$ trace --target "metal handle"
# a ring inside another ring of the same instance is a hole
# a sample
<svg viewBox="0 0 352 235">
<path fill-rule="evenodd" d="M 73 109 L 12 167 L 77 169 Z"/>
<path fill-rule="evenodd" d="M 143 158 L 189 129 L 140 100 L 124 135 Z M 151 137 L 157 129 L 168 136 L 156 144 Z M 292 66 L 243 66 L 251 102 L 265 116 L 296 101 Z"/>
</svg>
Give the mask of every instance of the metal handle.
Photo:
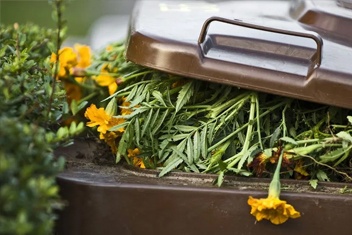
<svg viewBox="0 0 352 235">
<path fill-rule="evenodd" d="M 276 33 L 288 35 L 301 37 L 313 39 L 315 42 L 317 46 L 317 65 L 321 65 L 321 54 L 323 42 L 322 38 L 317 34 L 313 32 L 307 33 L 293 31 L 274 28 L 258 25 L 247 23 L 237 20 L 232 20 L 220 17 L 211 17 L 205 21 L 202 28 L 198 39 L 198 43 L 199 45 L 203 43 L 205 39 L 210 23 L 214 21 L 217 21 L 230 24 L 249 28 Z"/>
</svg>

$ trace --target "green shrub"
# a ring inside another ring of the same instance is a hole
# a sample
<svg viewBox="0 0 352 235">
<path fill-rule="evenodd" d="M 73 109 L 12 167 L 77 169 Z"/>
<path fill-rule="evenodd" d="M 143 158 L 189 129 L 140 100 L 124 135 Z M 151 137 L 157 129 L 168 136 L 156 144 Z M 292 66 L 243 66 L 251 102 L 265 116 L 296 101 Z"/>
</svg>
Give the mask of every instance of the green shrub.
<svg viewBox="0 0 352 235">
<path fill-rule="evenodd" d="M 33 124 L 24 124 L 14 118 L 0 117 L 0 126 L 3 127 L 0 133 L 0 230 L 0 234 L 50 234 L 53 226 L 55 214 L 53 212 L 54 207 L 58 204 L 58 188 L 55 182 L 55 176 L 62 168 L 64 162 L 54 160 L 52 152 L 49 144 L 46 140 L 46 130 Z"/>
<path fill-rule="evenodd" d="M 64 164 L 62 159 L 53 158 L 53 147 L 82 130 L 83 124 L 77 125 L 73 122 L 70 127 L 60 127 L 60 121 L 66 107 L 65 92 L 58 83 L 54 86 L 55 90 L 52 96 L 53 85 L 49 57 L 54 48 L 53 43 L 55 39 L 53 30 L 41 28 L 35 25 L 29 24 L 21 26 L 16 25 L 12 26 L 0 26 L 0 234 L 32 234 L 39 235 L 52 233 L 55 216 L 54 209 L 59 206 L 58 187 L 55 182 L 55 176 L 62 168 Z"/>
<path fill-rule="evenodd" d="M 10 117 L 18 117 L 23 122 L 34 122 L 40 125 L 47 125 L 54 122 L 60 117 L 61 113 L 62 105 L 65 99 L 65 95 L 64 91 L 60 92 L 60 87 L 56 86 L 56 90 L 54 98 L 52 102 L 51 109 L 48 117 L 48 105 L 50 101 L 52 90 L 51 82 L 52 78 L 50 65 L 48 57 L 53 49 L 54 31 L 49 29 L 44 29 L 32 24 L 28 24 L 21 26 L 0 26 L 0 90 L 0 113 Z"/>
</svg>

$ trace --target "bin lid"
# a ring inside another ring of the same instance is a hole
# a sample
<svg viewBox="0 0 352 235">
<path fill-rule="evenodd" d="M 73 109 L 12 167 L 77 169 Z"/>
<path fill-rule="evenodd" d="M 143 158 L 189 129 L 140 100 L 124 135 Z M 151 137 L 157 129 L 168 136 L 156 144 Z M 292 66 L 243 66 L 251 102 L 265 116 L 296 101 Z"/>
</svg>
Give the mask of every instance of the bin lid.
<svg viewBox="0 0 352 235">
<path fill-rule="evenodd" d="M 132 16 L 126 54 L 127 60 L 144 66 L 179 75 L 290 97 L 352 109 L 352 0 L 308 0 L 284 1 L 190 1 L 145 0 L 137 3 Z"/>
</svg>

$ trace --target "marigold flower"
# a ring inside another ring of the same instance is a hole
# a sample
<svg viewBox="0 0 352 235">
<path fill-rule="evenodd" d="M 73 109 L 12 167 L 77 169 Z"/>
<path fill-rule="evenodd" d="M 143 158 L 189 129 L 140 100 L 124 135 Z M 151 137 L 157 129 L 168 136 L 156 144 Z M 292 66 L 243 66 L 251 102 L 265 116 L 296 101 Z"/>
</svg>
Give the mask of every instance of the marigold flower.
<svg viewBox="0 0 352 235">
<path fill-rule="evenodd" d="M 74 48 L 77 53 L 78 58 L 78 62 L 76 67 L 81 68 L 86 68 L 91 65 L 91 50 L 89 46 L 79 44 L 75 44 L 74 47 Z"/>
<path fill-rule="evenodd" d="M 127 152 L 128 150 L 128 155 L 126 155 L 130 158 L 132 158 L 133 164 L 134 166 L 145 169 L 145 165 L 142 159 L 138 157 L 137 157 L 140 153 L 140 152 L 139 148 L 134 148 L 136 149 L 128 149 Z"/>
<path fill-rule="evenodd" d="M 125 108 L 130 106 L 130 102 L 128 101 L 126 101 L 126 97 L 122 97 L 122 101 L 123 101 L 121 105 L 121 114 L 122 116 L 131 114 L 133 111 L 133 110 L 129 108 Z"/>
<path fill-rule="evenodd" d="M 65 47 L 59 50 L 59 68 L 57 76 L 57 78 L 63 79 L 68 77 L 71 73 L 72 74 L 75 68 L 82 69 L 88 67 L 91 63 L 91 52 L 90 47 L 84 45 L 76 44 L 73 48 L 69 47 Z M 58 58 L 56 54 L 52 53 L 50 60 L 51 63 L 56 63 Z"/>
<path fill-rule="evenodd" d="M 116 78 L 112 77 L 109 72 L 107 68 L 107 65 L 106 65 L 102 67 L 101 72 L 96 78 L 95 76 L 95 81 L 101 86 L 108 87 L 109 93 L 111 96 L 117 90 L 118 86 L 116 82 Z"/>
<path fill-rule="evenodd" d="M 280 172 L 283 156 L 283 152 L 280 151 L 278 163 L 272 180 L 269 187 L 268 197 L 266 198 L 257 199 L 250 196 L 247 202 L 251 207 L 251 213 L 255 217 L 257 221 L 261 221 L 262 219 L 266 219 L 271 221 L 272 223 L 277 225 L 286 222 L 290 218 L 296 218 L 300 217 L 300 213 L 294 209 L 292 205 L 286 203 L 286 201 L 280 200 L 279 197 L 281 190 L 280 176 Z"/>
<path fill-rule="evenodd" d="M 75 66 L 76 66 L 78 62 L 77 59 L 77 55 L 73 49 L 74 48 L 69 47 L 65 47 L 59 50 L 59 68 L 57 76 L 57 78 L 65 78 L 69 75 L 69 71 Z M 58 59 L 57 55 L 54 53 L 52 53 L 50 60 L 51 63 L 56 63 Z"/>
<path fill-rule="evenodd" d="M 276 197 L 270 197 L 258 199 L 254 198 L 250 196 L 247 203 L 251 206 L 251 210 L 250 215 L 251 213 L 255 217 L 257 221 L 261 221 L 262 219 L 266 219 L 271 221 L 272 223 L 277 225 L 286 222 L 290 218 L 296 218 L 300 217 L 300 213 L 295 210 L 293 206 L 282 200 Z"/>
<path fill-rule="evenodd" d="M 106 112 L 104 108 L 97 108 L 96 105 L 92 104 L 91 106 L 87 108 L 85 113 L 85 117 L 91 121 L 86 124 L 86 125 L 90 127 L 98 126 L 97 131 L 101 133 L 100 134 L 99 138 L 101 139 L 105 139 L 106 137 L 105 133 L 106 134 L 109 129 L 115 126 L 124 122 L 125 122 L 125 120 L 121 118 L 117 118 L 113 117 Z M 124 128 L 120 128 L 120 129 L 116 131 L 122 133 L 124 130 Z"/>
<path fill-rule="evenodd" d="M 96 105 L 92 104 L 91 106 L 87 108 L 85 114 L 84 114 L 86 118 L 90 120 L 86 125 L 90 127 L 98 126 L 98 132 L 105 134 L 110 127 L 109 126 L 109 121 L 111 118 L 111 116 L 106 113 L 104 109 L 105 108 L 97 108 Z"/>
</svg>

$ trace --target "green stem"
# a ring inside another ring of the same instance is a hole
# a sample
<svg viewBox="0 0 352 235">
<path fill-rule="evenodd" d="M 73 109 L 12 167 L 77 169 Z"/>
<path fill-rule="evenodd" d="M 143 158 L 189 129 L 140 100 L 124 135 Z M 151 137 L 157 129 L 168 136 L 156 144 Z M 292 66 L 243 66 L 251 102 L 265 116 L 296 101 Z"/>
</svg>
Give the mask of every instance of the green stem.
<svg viewBox="0 0 352 235">
<path fill-rule="evenodd" d="M 278 161 L 273 177 L 269 186 L 268 197 L 272 197 L 279 198 L 281 190 L 280 175 L 281 166 L 282 162 L 283 155 L 283 151 L 281 151 Z"/>
<path fill-rule="evenodd" d="M 257 94 L 255 98 L 256 106 L 256 115 L 257 129 L 257 133 L 259 144 L 260 149 L 264 149 L 262 141 L 261 133 L 260 116 L 259 101 L 258 96 Z"/>
</svg>

